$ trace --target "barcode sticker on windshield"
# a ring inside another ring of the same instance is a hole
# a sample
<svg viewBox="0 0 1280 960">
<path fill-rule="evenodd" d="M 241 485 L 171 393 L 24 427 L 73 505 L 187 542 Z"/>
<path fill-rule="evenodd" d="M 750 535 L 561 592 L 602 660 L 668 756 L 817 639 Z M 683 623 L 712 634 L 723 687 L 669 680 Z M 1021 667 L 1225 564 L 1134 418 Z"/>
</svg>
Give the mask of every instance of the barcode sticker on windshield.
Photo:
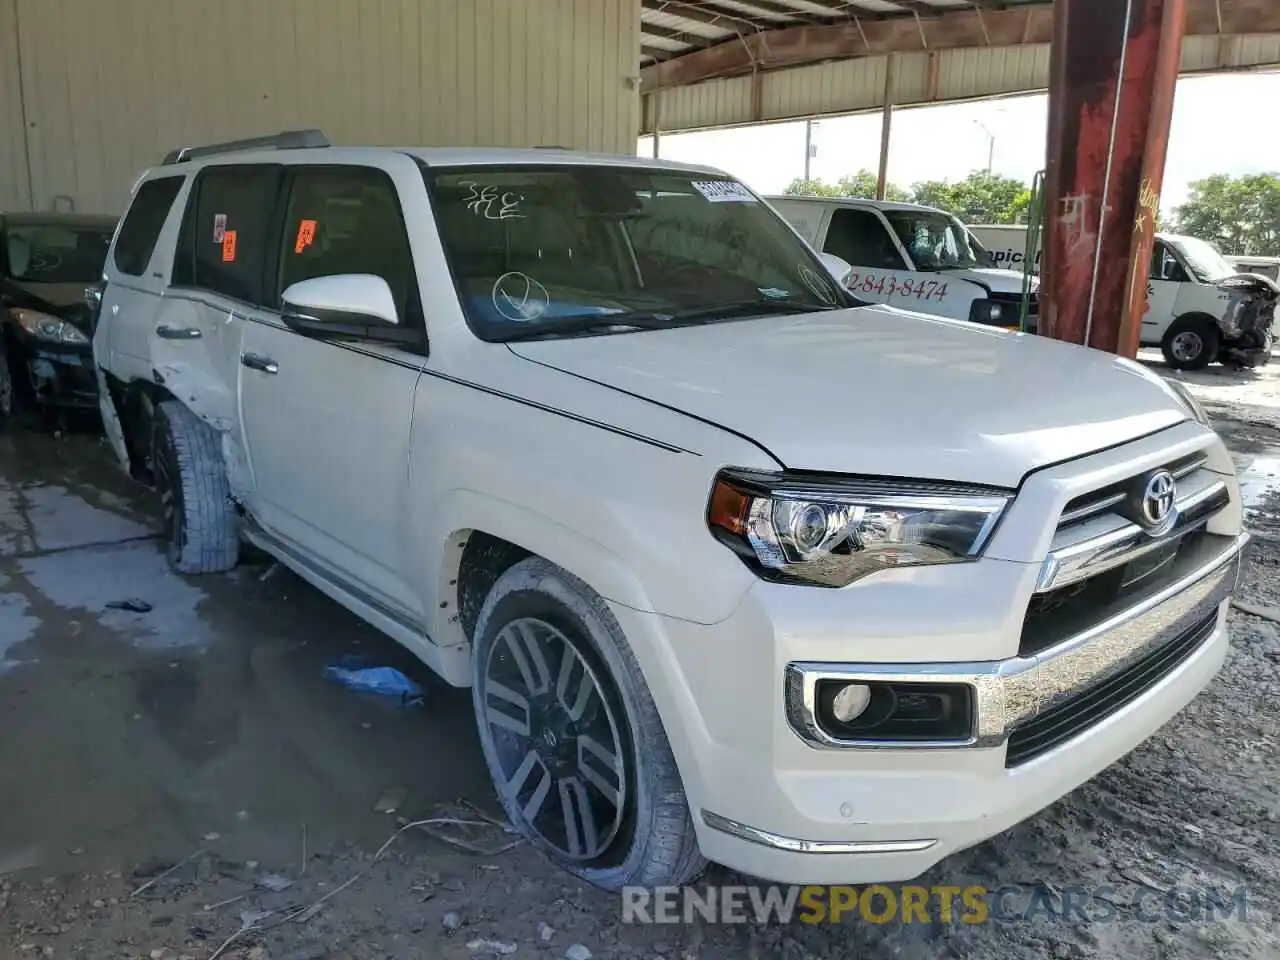
<svg viewBox="0 0 1280 960">
<path fill-rule="evenodd" d="M 692 186 L 711 202 L 756 202 L 756 199 L 744 185 L 736 181 L 715 180 L 717 181 L 693 181 Z"/>
</svg>

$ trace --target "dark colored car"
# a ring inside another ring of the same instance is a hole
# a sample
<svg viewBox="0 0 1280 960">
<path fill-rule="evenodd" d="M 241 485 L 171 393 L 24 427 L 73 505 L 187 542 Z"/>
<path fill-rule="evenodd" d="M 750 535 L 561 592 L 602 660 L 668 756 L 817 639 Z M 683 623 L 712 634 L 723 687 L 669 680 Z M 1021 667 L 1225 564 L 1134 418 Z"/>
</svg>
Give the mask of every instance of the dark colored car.
<svg viewBox="0 0 1280 960">
<path fill-rule="evenodd" d="M 0 214 L 0 425 L 25 405 L 61 409 L 97 409 L 97 383 L 92 361 L 92 315 L 85 289 L 101 281 L 106 254 L 117 222 L 115 217 L 59 213 Z"/>
</svg>

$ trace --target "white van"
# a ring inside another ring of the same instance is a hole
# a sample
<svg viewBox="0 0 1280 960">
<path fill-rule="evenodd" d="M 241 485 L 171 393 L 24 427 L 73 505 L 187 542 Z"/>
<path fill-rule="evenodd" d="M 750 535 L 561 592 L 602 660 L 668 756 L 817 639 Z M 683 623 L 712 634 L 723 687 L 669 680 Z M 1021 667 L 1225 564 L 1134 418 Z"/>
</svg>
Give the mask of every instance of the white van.
<svg viewBox="0 0 1280 960">
<path fill-rule="evenodd" d="M 1020 272 L 998 268 L 986 249 L 958 219 L 942 210 L 910 204 L 849 198 L 774 196 L 765 199 L 818 250 L 840 257 L 853 267 L 846 286 L 860 300 L 1011 329 L 1020 329 L 1023 276 Z M 1026 329 L 1035 330 L 1038 282 L 1033 280 Z"/>
<path fill-rule="evenodd" d="M 1148 284 L 1148 309 L 1142 320 L 1140 341 L 1143 346 L 1160 347 L 1170 365 L 1180 369 L 1198 369 L 1233 355 L 1221 348 L 1233 345 L 1233 332 L 1222 329 L 1223 316 L 1231 310 L 1232 294 L 1216 285 L 1238 272 L 1269 274 L 1264 270 L 1251 269 L 1250 265 L 1266 263 L 1269 258 L 1226 258 L 1211 244 L 1191 236 L 1156 233 Z M 968 228 L 989 250 L 994 241 L 1011 257 L 1011 251 L 1025 251 L 1027 226 L 1004 226 L 976 225 Z M 1037 273 L 1041 263 L 1041 246 L 1038 242 L 1034 253 Z"/>
<path fill-rule="evenodd" d="M 1022 272 L 1027 258 L 1026 244 L 1027 240 L 1027 226 L 1023 224 L 1017 225 L 1001 224 L 997 225 L 968 225 L 969 230 L 987 250 L 998 267 Z M 1041 272 L 1042 256 L 1040 244 L 1037 244 L 1033 256 L 1032 273 L 1037 275 Z"/>
</svg>

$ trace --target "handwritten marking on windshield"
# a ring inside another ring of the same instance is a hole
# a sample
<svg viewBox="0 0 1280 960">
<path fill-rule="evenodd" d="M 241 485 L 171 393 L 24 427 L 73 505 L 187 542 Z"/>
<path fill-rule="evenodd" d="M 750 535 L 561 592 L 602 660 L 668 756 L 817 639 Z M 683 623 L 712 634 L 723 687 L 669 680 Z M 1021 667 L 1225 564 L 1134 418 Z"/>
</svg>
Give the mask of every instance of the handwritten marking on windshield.
<svg viewBox="0 0 1280 960">
<path fill-rule="evenodd" d="M 547 290 L 541 283 L 524 273 L 513 271 L 501 275 L 494 282 L 491 293 L 491 301 L 496 311 L 505 318 L 513 322 L 524 323 L 540 319 L 548 310 L 550 297 Z"/>
<path fill-rule="evenodd" d="M 830 305 L 835 305 L 837 301 L 829 282 L 825 281 L 818 273 L 802 262 L 798 267 L 797 272 L 800 279 L 809 290 L 822 301 Z"/>
<path fill-rule="evenodd" d="M 468 186 L 469 192 L 463 201 L 473 213 L 486 219 L 495 220 L 522 219 L 526 217 L 519 209 L 519 204 L 525 199 L 523 195 L 509 191 L 500 193 L 496 185 L 480 185 L 471 181 L 463 181 L 461 185 Z"/>
</svg>

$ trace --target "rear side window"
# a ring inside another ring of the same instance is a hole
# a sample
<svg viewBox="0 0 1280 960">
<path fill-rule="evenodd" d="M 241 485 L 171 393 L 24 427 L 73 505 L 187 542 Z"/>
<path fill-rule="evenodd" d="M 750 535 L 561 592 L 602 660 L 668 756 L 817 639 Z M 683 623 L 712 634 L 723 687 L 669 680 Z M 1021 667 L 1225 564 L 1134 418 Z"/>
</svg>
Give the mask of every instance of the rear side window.
<svg viewBox="0 0 1280 960">
<path fill-rule="evenodd" d="M 415 303 L 416 281 L 407 233 L 393 182 L 383 171 L 360 167 L 299 167 L 294 170 L 293 184 L 285 214 L 276 299 L 289 285 L 308 279 L 345 274 L 372 274 L 383 278 L 390 287 L 402 323 Z"/>
<path fill-rule="evenodd" d="M 876 214 L 867 211 L 840 207 L 832 213 L 824 245 L 824 251 L 834 254 L 854 266 L 890 269 L 905 269 L 905 264 L 883 222 Z"/>
<path fill-rule="evenodd" d="M 173 284 L 183 286 L 192 286 L 248 303 L 264 304 L 263 277 L 270 232 L 280 182 L 281 168 L 275 165 L 228 165 L 207 168 L 197 175 L 184 218 L 182 234 L 174 264 Z"/>
<path fill-rule="evenodd" d="M 121 226 L 113 257 L 116 268 L 127 275 L 141 276 L 148 266 L 160 233 L 173 203 L 185 180 L 184 176 L 169 176 L 146 181 L 139 188 Z"/>
</svg>

